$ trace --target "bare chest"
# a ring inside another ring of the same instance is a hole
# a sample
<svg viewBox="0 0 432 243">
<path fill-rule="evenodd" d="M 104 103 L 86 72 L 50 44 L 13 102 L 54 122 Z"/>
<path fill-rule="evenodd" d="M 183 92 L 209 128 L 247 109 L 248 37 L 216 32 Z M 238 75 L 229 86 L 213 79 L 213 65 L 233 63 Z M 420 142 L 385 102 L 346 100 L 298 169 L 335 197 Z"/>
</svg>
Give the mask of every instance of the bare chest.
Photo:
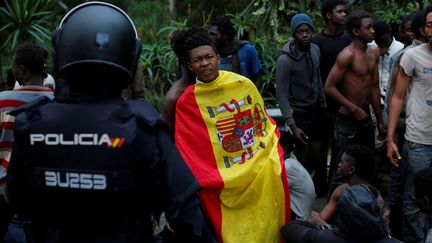
<svg viewBox="0 0 432 243">
<path fill-rule="evenodd" d="M 374 55 L 373 54 L 365 53 L 360 53 L 362 54 L 357 54 L 353 56 L 353 60 L 351 64 L 351 74 L 360 77 L 370 76 L 368 77 L 372 78 L 376 67 L 376 60 Z"/>
</svg>

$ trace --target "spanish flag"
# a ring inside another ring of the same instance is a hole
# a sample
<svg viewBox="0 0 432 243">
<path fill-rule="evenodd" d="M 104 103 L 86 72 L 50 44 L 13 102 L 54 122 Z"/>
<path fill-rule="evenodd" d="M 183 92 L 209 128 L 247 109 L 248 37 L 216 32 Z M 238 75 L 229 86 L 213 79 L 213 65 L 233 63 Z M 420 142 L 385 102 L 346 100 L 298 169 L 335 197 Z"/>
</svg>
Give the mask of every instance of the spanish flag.
<svg viewBox="0 0 432 243">
<path fill-rule="evenodd" d="M 199 83 L 189 86 L 178 100 L 176 107 L 175 138 L 176 145 L 185 161 L 200 184 L 201 188 L 199 195 L 205 211 L 215 229 L 219 242 L 232 243 L 274 243 L 282 241 L 278 230 L 290 219 L 288 184 L 283 161 L 283 151 L 279 144 L 279 133 L 275 123 L 266 113 L 263 100 L 253 83 L 248 79 L 235 73 L 224 71 L 220 71 L 217 79 L 209 83 Z"/>
</svg>

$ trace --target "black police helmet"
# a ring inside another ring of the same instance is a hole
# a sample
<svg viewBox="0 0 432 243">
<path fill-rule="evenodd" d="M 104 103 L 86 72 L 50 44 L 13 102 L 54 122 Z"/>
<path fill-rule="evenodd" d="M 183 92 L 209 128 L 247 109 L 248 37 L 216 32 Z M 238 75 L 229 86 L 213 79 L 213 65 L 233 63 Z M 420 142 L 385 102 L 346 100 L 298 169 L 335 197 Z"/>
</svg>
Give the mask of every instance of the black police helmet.
<svg viewBox="0 0 432 243">
<path fill-rule="evenodd" d="M 133 79 L 141 52 L 141 43 L 138 37 L 137 32 L 133 23 L 127 14 L 119 8 L 111 4 L 100 2 L 87 2 L 74 8 L 66 14 L 59 26 L 53 33 L 52 42 L 54 48 L 53 52 L 54 74 L 57 80 L 70 76 L 81 76 L 104 78 L 114 78 L 121 82 L 121 86 L 124 87 Z"/>
</svg>

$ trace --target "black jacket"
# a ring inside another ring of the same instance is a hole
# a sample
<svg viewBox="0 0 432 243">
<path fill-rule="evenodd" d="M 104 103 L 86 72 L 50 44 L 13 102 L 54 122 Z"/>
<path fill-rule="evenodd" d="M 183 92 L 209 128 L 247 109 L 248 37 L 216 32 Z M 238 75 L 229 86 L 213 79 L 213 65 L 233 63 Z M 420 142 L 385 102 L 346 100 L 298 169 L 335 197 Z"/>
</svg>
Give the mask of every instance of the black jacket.
<svg viewBox="0 0 432 243">
<path fill-rule="evenodd" d="M 150 242 L 152 237 L 152 217 L 158 217 L 163 210 L 181 242 L 213 242 L 208 230 L 196 196 L 199 186 L 174 146 L 167 127 L 156 111 L 145 101 L 124 101 L 119 98 L 108 98 L 100 99 L 88 97 L 73 102 L 60 103 L 43 100 L 22 107 L 16 111 L 15 144 L 12 154 L 7 182 L 7 195 L 11 204 L 21 219 L 31 222 L 29 228 L 36 242 L 114 242 Z"/>
</svg>

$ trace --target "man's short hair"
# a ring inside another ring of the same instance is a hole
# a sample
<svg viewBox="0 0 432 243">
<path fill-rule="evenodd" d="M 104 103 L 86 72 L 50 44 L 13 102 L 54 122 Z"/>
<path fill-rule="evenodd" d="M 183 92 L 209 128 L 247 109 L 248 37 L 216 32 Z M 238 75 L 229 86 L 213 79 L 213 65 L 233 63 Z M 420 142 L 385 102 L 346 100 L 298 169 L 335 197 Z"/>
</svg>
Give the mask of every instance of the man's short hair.
<svg viewBox="0 0 432 243">
<path fill-rule="evenodd" d="M 345 5 L 344 1 L 342 0 L 325 0 L 322 6 L 321 13 L 323 18 L 325 22 L 328 22 L 328 19 L 326 15 L 328 13 L 332 13 L 332 11 L 337 7 L 335 6 L 341 5 Z"/>
<path fill-rule="evenodd" d="M 426 19 L 428 14 L 432 12 L 432 5 L 430 5 L 426 7 L 425 10 L 425 15 L 424 18 L 425 16 L 424 20 L 425 18 L 425 22 L 426 24 Z"/>
<path fill-rule="evenodd" d="M 189 52 L 193 49 L 202 46 L 206 45 L 211 46 L 217 54 L 217 50 L 214 41 L 208 33 L 207 31 L 202 28 L 195 27 L 191 27 L 191 28 L 178 32 L 174 34 L 171 40 L 171 44 L 172 48 L 177 56 L 181 59 L 185 61 L 189 61 Z"/>
<path fill-rule="evenodd" d="M 405 25 L 407 22 L 412 21 L 412 19 L 414 15 L 415 14 L 411 14 L 404 16 L 402 19 L 400 26 L 400 32 L 402 33 L 404 31 Z"/>
<path fill-rule="evenodd" d="M 374 153 L 373 153 L 372 149 L 362 145 L 348 145 L 344 151 L 346 155 L 348 155 L 347 161 L 350 163 L 355 167 L 356 175 L 362 178 L 369 180 L 374 173 L 375 167 Z"/>
<path fill-rule="evenodd" d="M 432 197 L 432 168 L 428 168 L 418 171 L 415 175 L 414 180 L 413 182 L 415 190 L 415 194 L 420 197 L 427 196 Z"/>
<path fill-rule="evenodd" d="M 352 30 L 355 28 L 359 29 L 361 26 L 362 19 L 368 18 L 372 18 L 371 17 L 370 13 L 364 10 L 356 10 L 352 12 L 351 13 L 348 17 L 347 22 L 347 31 L 352 37 L 353 35 L 353 34 Z"/>
<path fill-rule="evenodd" d="M 29 70 L 30 73 L 35 74 L 43 74 L 44 72 L 44 62 L 45 64 L 44 50 L 38 45 L 34 43 L 27 43 L 21 45 L 17 47 L 16 52 L 15 50 L 14 61 L 15 65 L 21 65 L 25 67 Z"/>
<path fill-rule="evenodd" d="M 420 29 L 424 28 L 425 26 L 425 11 L 423 10 L 418 10 L 413 14 L 411 22 L 411 29 L 414 34 L 416 38 L 420 38 L 422 34 L 421 35 Z"/>
<path fill-rule="evenodd" d="M 222 16 L 214 19 L 210 22 L 210 26 L 216 26 L 221 34 L 221 35 L 225 35 L 227 38 L 231 40 L 234 39 L 236 32 L 233 24 L 228 16 Z"/>
<path fill-rule="evenodd" d="M 391 30 L 390 26 L 387 22 L 380 20 L 379 20 L 375 22 L 373 27 L 375 31 L 375 36 L 380 36 L 386 34 L 391 34 Z"/>
</svg>

